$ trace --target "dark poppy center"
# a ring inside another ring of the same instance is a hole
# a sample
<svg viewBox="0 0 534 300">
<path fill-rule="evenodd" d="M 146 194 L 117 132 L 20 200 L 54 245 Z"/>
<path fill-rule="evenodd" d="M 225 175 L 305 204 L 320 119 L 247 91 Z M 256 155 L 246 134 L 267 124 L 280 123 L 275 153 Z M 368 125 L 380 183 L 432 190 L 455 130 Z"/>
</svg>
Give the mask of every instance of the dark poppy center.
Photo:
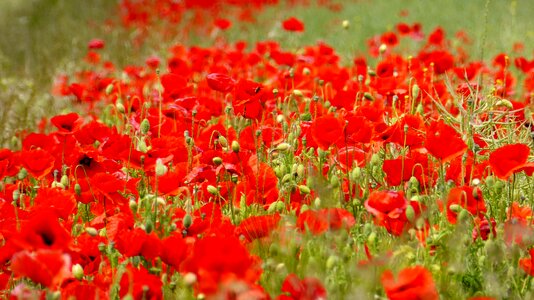
<svg viewBox="0 0 534 300">
<path fill-rule="evenodd" d="M 89 157 L 84 155 L 82 159 L 80 159 L 79 164 L 87 167 L 90 167 L 93 160 L 93 159 Z"/>
<path fill-rule="evenodd" d="M 41 237 L 46 246 L 52 246 L 54 243 L 54 236 L 48 232 L 40 232 L 39 234 Z"/>
</svg>

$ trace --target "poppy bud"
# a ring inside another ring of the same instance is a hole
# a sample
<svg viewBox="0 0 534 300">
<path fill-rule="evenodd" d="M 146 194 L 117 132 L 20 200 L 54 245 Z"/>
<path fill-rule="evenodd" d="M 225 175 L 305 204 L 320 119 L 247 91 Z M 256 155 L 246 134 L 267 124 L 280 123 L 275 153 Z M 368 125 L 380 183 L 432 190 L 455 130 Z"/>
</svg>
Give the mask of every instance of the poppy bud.
<svg viewBox="0 0 534 300">
<path fill-rule="evenodd" d="M 157 176 L 162 176 L 166 174 L 168 170 L 169 169 L 165 166 L 160 158 L 159 157 L 156 161 L 155 172 Z"/>
<path fill-rule="evenodd" d="M 52 188 L 58 188 L 65 189 L 65 186 L 59 182 L 55 181 L 53 181 L 51 185 Z"/>
<path fill-rule="evenodd" d="M 307 76 L 311 74 L 311 70 L 309 68 L 305 67 L 304 69 L 303 67 L 303 75 Z"/>
<path fill-rule="evenodd" d="M 197 277 L 194 273 L 188 272 L 183 277 L 183 281 L 186 286 L 191 286 L 197 282 Z"/>
<path fill-rule="evenodd" d="M 231 147 L 233 152 L 238 153 L 240 150 L 240 146 L 238 142 L 234 140 L 235 141 L 232 141 Z"/>
<path fill-rule="evenodd" d="M 218 140 L 219 144 L 223 147 L 227 147 L 228 146 L 228 142 L 226 138 L 223 136 L 219 136 Z"/>
<path fill-rule="evenodd" d="M 373 101 L 375 99 L 373 95 L 372 97 L 372 94 L 368 92 L 365 92 L 364 94 L 364 98 L 370 101 Z"/>
<path fill-rule="evenodd" d="M 462 209 L 463 208 L 459 205 L 457 204 L 453 204 L 449 206 L 449 208 L 452 212 L 457 213 L 459 213 Z"/>
<path fill-rule="evenodd" d="M 19 180 L 23 180 L 27 177 L 28 173 L 26 169 L 25 168 L 21 168 L 18 174 L 17 173 L 17 177 Z"/>
<path fill-rule="evenodd" d="M 361 171 L 360 167 L 356 166 L 351 172 L 350 177 L 351 175 L 351 180 L 355 181 L 359 179 L 361 175 Z"/>
<path fill-rule="evenodd" d="M 301 214 L 302 213 L 308 210 L 309 210 L 309 206 L 307 204 L 303 204 L 300 209 Z"/>
<path fill-rule="evenodd" d="M 272 214 L 273 213 L 282 211 L 285 207 L 285 206 L 284 202 L 280 201 L 276 201 L 270 204 L 268 209 L 268 213 Z"/>
<path fill-rule="evenodd" d="M 117 102 L 116 104 L 116 108 L 118 112 L 123 114 L 124 112 L 125 114 L 125 109 L 124 105 L 120 102 Z"/>
<path fill-rule="evenodd" d="M 387 45 L 385 44 L 381 44 L 379 47 L 379 53 L 382 54 L 387 50 Z"/>
<path fill-rule="evenodd" d="M 462 223 L 466 222 L 469 218 L 469 212 L 465 209 L 462 208 L 460 212 L 459 212 L 457 217 L 458 221 Z"/>
<path fill-rule="evenodd" d="M 304 96 L 302 92 L 303 91 L 297 90 L 299 89 L 294 89 L 293 92 L 292 92 L 294 96 L 299 97 L 299 98 Z"/>
<path fill-rule="evenodd" d="M 418 85 L 416 84 L 415 83 L 412 87 L 412 94 L 411 92 L 412 99 L 417 99 L 419 95 L 420 91 L 420 89 Z"/>
<path fill-rule="evenodd" d="M 113 84 L 109 84 L 109 86 L 108 84 L 105 90 L 106 95 L 109 95 L 113 92 L 114 86 Z"/>
<path fill-rule="evenodd" d="M 415 213 L 414 208 L 410 205 L 409 204 L 406 208 L 405 213 L 407 219 L 412 223 L 414 222 L 415 218 Z"/>
<path fill-rule="evenodd" d="M 93 237 L 98 235 L 98 230 L 93 227 L 86 227 L 85 230 L 85 232 L 91 236 L 93 236 Z"/>
<path fill-rule="evenodd" d="M 500 107 L 505 107 L 509 109 L 513 109 L 513 105 L 509 100 L 505 99 L 501 99 L 495 103 L 495 106 Z"/>
<path fill-rule="evenodd" d="M 326 262 L 326 269 L 329 270 L 335 267 L 336 263 L 337 265 L 339 261 L 339 257 L 335 256 L 336 255 L 333 255 L 329 256 Z"/>
<path fill-rule="evenodd" d="M 409 180 L 409 182 L 412 186 L 416 187 L 420 186 L 419 185 L 418 179 L 415 176 L 411 176 Z"/>
<path fill-rule="evenodd" d="M 212 161 L 214 164 L 214 165 L 218 166 L 222 164 L 223 161 L 222 158 L 218 157 L 214 157 L 212 160 Z"/>
<path fill-rule="evenodd" d="M 215 195 L 217 195 L 219 193 L 218 189 L 214 186 L 213 185 L 209 185 L 207 186 L 207 190 L 210 194 Z"/>
<path fill-rule="evenodd" d="M 12 196 L 14 201 L 15 201 L 19 200 L 20 196 L 20 192 L 17 188 L 15 191 L 14 189 Z"/>
<path fill-rule="evenodd" d="M 153 223 L 151 219 L 150 218 L 146 220 L 145 227 L 145 232 L 149 234 L 152 232 L 153 228 Z"/>
<path fill-rule="evenodd" d="M 330 182 L 332 188 L 338 188 L 340 185 L 340 181 L 338 176 L 336 175 L 335 175 L 331 177 Z"/>
<path fill-rule="evenodd" d="M 107 232 L 106 228 L 102 228 L 99 232 L 99 236 L 101 237 L 105 237 L 107 236 Z"/>
<path fill-rule="evenodd" d="M 277 145 L 276 150 L 281 151 L 279 152 L 284 152 L 288 150 L 291 146 L 287 143 L 283 142 L 284 143 L 281 143 Z"/>
<path fill-rule="evenodd" d="M 188 229 L 192 224 L 192 218 L 190 214 L 186 214 L 183 219 L 183 224 L 184 228 Z"/>
<path fill-rule="evenodd" d="M 285 174 L 282 179 L 282 183 L 286 183 L 292 180 L 292 178 L 291 174 Z"/>
<path fill-rule="evenodd" d="M 78 196 L 82 195 L 81 194 L 81 187 L 79 183 L 76 183 L 74 187 L 75 194 Z"/>
<path fill-rule="evenodd" d="M 309 194 L 311 192 L 309 187 L 305 185 L 300 185 L 298 186 L 300 193 L 305 194 Z"/>
<path fill-rule="evenodd" d="M 374 244 L 376 240 L 377 234 L 375 232 L 371 232 L 368 237 L 367 240 L 368 243 L 370 244 Z"/>
<path fill-rule="evenodd" d="M 314 206 L 316 207 L 320 207 L 321 205 L 321 199 L 318 197 L 316 197 L 314 201 Z"/>
<path fill-rule="evenodd" d="M 132 200 L 129 201 L 129 206 L 132 211 L 132 212 L 136 212 L 138 207 L 138 205 L 136 201 Z"/>
<path fill-rule="evenodd" d="M 73 277 L 79 280 L 82 280 L 84 276 L 84 271 L 81 265 L 79 264 L 73 264 L 71 272 L 72 270 Z"/>
<path fill-rule="evenodd" d="M 371 165 L 375 166 L 376 164 L 377 166 L 380 161 L 380 157 L 379 154 L 376 153 L 371 156 L 371 162 L 370 160 Z"/>
<path fill-rule="evenodd" d="M 65 187 L 67 187 L 69 184 L 69 180 L 67 175 L 63 175 L 60 180 L 60 183 Z"/>
<path fill-rule="evenodd" d="M 137 145 L 137 150 L 143 153 L 147 153 L 148 152 L 148 148 L 144 139 L 140 139 Z"/>
<path fill-rule="evenodd" d="M 344 29 L 348 29 L 350 26 L 350 22 L 347 20 L 343 20 L 342 25 L 342 26 Z"/>
<path fill-rule="evenodd" d="M 298 164 L 296 171 L 298 177 L 304 177 L 305 172 L 305 168 L 304 165 L 300 164 Z"/>
<path fill-rule="evenodd" d="M 275 88 L 272 90 L 273 95 L 277 95 L 279 92 L 279 90 Z"/>
<path fill-rule="evenodd" d="M 147 134 L 150 129 L 150 122 L 146 118 L 141 122 L 140 126 L 140 130 L 143 135 Z"/>
</svg>

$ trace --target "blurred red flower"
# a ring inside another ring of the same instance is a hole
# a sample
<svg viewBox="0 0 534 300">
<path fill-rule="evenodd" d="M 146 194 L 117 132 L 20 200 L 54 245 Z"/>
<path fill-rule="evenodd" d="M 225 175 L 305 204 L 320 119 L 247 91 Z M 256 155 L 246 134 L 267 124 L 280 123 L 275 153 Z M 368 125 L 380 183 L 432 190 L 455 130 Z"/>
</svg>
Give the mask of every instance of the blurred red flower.
<svg viewBox="0 0 534 300">
<path fill-rule="evenodd" d="M 327 292 L 323 285 L 319 280 L 319 279 L 308 277 L 301 279 L 295 274 L 289 274 L 283 282 L 281 291 L 282 295 L 278 296 L 276 300 L 318 300 L 327 299 Z"/>
<path fill-rule="evenodd" d="M 521 171 L 525 168 L 530 167 L 534 163 L 527 163 L 528 155 L 529 157 L 530 149 L 528 145 L 522 144 L 509 144 L 511 145 L 506 145 L 497 149 L 490 154 L 489 163 L 493 171 L 496 176 L 502 179 L 508 179 L 509 176 L 513 174 Z"/>
<path fill-rule="evenodd" d="M 284 30 L 288 31 L 299 32 L 303 32 L 304 30 L 304 23 L 298 19 L 294 17 L 292 17 L 290 18 L 285 20 L 282 24 Z"/>
<path fill-rule="evenodd" d="M 457 131 L 453 128 L 441 121 L 431 123 L 427 130 L 427 134 L 425 142 L 425 147 L 433 156 L 437 158 L 443 163 L 449 162 L 456 157 L 463 154 L 467 150 L 467 146 Z"/>
<path fill-rule="evenodd" d="M 393 274 L 389 269 L 382 274 L 381 281 L 387 295 L 390 300 L 422 299 L 427 300 L 434 300 L 439 299 L 439 295 L 435 286 L 431 273 L 422 266 L 416 266 L 412 267 L 406 268 L 399 272 L 396 281 Z"/>
</svg>

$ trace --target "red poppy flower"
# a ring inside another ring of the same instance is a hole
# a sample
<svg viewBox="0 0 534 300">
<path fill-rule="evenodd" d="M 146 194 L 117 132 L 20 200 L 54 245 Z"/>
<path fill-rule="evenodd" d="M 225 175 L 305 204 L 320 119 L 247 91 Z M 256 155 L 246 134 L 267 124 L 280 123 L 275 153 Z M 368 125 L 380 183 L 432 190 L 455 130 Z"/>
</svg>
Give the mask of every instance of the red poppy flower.
<svg viewBox="0 0 534 300">
<path fill-rule="evenodd" d="M 403 232 L 408 221 L 405 214 L 406 208 L 409 204 L 402 192 L 392 191 L 373 191 L 365 202 L 364 205 L 367 211 L 375 217 L 378 224 L 385 227 L 389 232 L 395 235 L 399 235 Z"/>
<path fill-rule="evenodd" d="M 4 177 L 9 176 L 13 176 L 17 174 L 18 173 L 18 169 L 16 161 L 16 157 L 12 151 L 8 149 L 0 149 L 0 181 L 4 179 Z"/>
<path fill-rule="evenodd" d="M 413 173 L 413 169 L 415 164 L 414 160 L 410 158 L 405 158 L 401 157 L 396 159 L 388 160 L 384 160 L 382 168 L 386 176 L 386 180 L 388 185 L 395 186 L 399 185 L 402 182 L 407 182 L 411 177 Z"/>
<path fill-rule="evenodd" d="M 479 187 L 462 186 L 464 187 L 456 187 L 450 190 L 447 200 L 447 217 L 450 223 L 454 224 L 456 223 L 457 213 L 452 211 L 450 208 L 451 205 L 458 205 L 463 208 L 467 210 L 471 215 L 478 217 L 483 218 L 486 211 L 486 208 L 482 193 Z"/>
<path fill-rule="evenodd" d="M 420 299 L 431 300 L 435 300 L 439 299 L 439 295 L 435 286 L 431 273 L 422 266 L 416 266 L 412 267 L 406 268 L 399 273 L 396 281 L 393 274 L 389 269 L 382 274 L 381 281 L 387 295 L 390 300 Z"/>
<path fill-rule="evenodd" d="M 304 230 L 308 229 L 314 234 L 320 234 L 330 230 L 337 230 L 342 228 L 346 228 L 348 229 L 355 225 L 355 221 L 354 216 L 349 212 L 341 208 L 326 208 L 318 211 L 308 210 L 299 214 L 297 221 L 297 227 L 304 231 Z"/>
<path fill-rule="evenodd" d="M 20 152 L 20 161 L 25 169 L 34 177 L 39 180 L 49 174 L 53 170 L 55 160 L 53 156 L 46 151 L 41 149 L 33 149 L 35 150 L 24 151 Z"/>
<path fill-rule="evenodd" d="M 249 217 L 242 221 L 236 229 L 236 235 L 238 236 L 242 235 L 249 241 L 269 236 L 272 230 L 276 228 L 280 220 L 280 214 L 275 215 L 255 216 Z"/>
<path fill-rule="evenodd" d="M 506 179 L 514 173 L 521 171 L 523 167 L 527 166 L 527 161 L 530 151 L 529 145 L 521 144 L 512 144 L 510 145 L 506 145 L 497 149 L 490 154 L 489 163 L 493 171 L 496 176 L 502 179 Z"/>
<path fill-rule="evenodd" d="M 220 19 L 216 19 L 214 23 L 216 27 L 222 30 L 225 30 L 231 27 L 232 23 L 227 19 L 222 18 Z"/>
<path fill-rule="evenodd" d="M 11 269 L 16 276 L 26 277 L 37 283 L 38 283 L 50 288 L 55 288 L 66 278 L 70 276 L 71 262 L 70 256 L 58 250 L 40 249 L 38 251 L 32 252 L 24 250 L 15 254 L 12 259 L 11 264 Z"/>
<path fill-rule="evenodd" d="M 462 155 L 467 149 L 467 145 L 462 139 L 459 133 L 455 129 L 450 126 L 445 124 L 442 119 L 440 121 L 432 123 L 427 130 L 427 136 L 425 142 L 425 147 L 434 157 L 438 158 L 441 162 L 445 163 L 450 161 L 456 157 Z"/>
<path fill-rule="evenodd" d="M 523 258 L 519 260 L 519 264 L 520 268 L 524 270 L 525 272 L 531 276 L 534 276 L 534 248 L 531 248 L 529 251 L 530 257 L 528 258 Z"/>
<path fill-rule="evenodd" d="M 209 87 L 214 90 L 224 93 L 226 93 L 230 91 L 234 88 L 236 83 L 234 79 L 227 75 L 219 73 L 211 73 L 206 76 L 207 82 Z"/>
<path fill-rule="evenodd" d="M 83 123 L 83 119 L 76 113 L 70 113 L 63 115 L 58 115 L 51 118 L 50 120 L 54 126 L 58 128 L 60 134 L 69 134 L 77 131 L 81 127 Z"/>
<path fill-rule="evenodd" d="M 290 18 L 285 20 L 282 24 L 284 30 L 288 31 L 299 32 L 303 32 L 304 30 L 304 23 L 298 19 L 294 17 L 292 17 Z"/>
<path fill-rule="evenodd" d="M 145 300 L 158 300 L 163 298 L 162 291 L 162 283 L 160 277 L 149 273 L 144 267 L 136 268 L 129 264 L 126 271 L 123 275 L 120 281 L 120 297 L 124 298 L 129 292 L 135 300 L 147 299 Z"/>
<path fill-rule="evenodd" d="M 325 150 L 335 143 L 343 137 L 343 128 L 339 120 L 332 116 L 324 116 L 318 118 L 314 120 L 310 129 L 313 138 L 320 148 Z"/>
<path fill-rule="evenodd" d="M 180 268 L 180 264 L 184 261 L 187 253 L 187 245 L 185 241 L 180 234 L 176 234 L 162 240 L 162 251 L 160 257 L 162 261 L 168 265 L 178 269 Z"/>
<path fill-rule="evenodd" d="M 183 267 L 184 271 L 195 273 L 198 279 L 198 284 L 197 288 L 201 292 L 208 294 L 215 292 L 221 282 L 228 278 L 241 279 L 254 284 L 259 278 L 262 272 L 258 268 L 256 259 L 251 256 L 247 250 L 236 237 L 230 236 L 213 236 L 201 239 L 196 242 L 189 258 L 184 262 Z"/>
<path fill-rule="evenodd" d="M 327 292 L 322 283 L 316 278 L 308 277 L 301 279 L 295 274 L 289 274 L 284 281 L 281 289 L 282 295 L 278 296 L 276 300 L 316 300 L 327 299 Z"/>
<path fill-rule="evenodd" d="M 105 44 L 105 42 L 101 39 L 95 39 L 97 38 L 93 39 L 88 43 L 88 48 L 93 50 L 100 49 L 104 48 Z"/>
</svg>

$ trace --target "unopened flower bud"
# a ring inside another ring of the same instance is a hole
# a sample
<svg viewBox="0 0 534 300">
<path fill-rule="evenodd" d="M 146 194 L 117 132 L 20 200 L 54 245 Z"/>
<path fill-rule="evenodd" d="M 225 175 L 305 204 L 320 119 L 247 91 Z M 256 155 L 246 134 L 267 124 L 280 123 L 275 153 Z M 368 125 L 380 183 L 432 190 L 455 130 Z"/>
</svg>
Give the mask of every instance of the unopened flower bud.
<svg viewBox="0 0 534 300">
<path fill-rule="evenodd" d="M 231 147 L 233 152 L 238 153 L 240 150 L 240 146 L 238 142 L 234 140 L 235 141 L 232 141 Z"/>
<path fill-rule="evenodd" d="M 222 158 L 218 157 L 214 157 L 212 160 L 213 164 L 217 166 L 221 165 L 223 161 Z"/>
<path fill-rule="evenodd" d="M 223 147 L 227 147 L 228 146 L 228 142 L 226 138 L 223 136 L 219 136 L 218 140 L 219 144 Z"/>
<path fill-rule="evenodd" d="M 279 144 L 278 144 L 276 148 L 276 150 L 281 151 L 279 152 L 284 152 L 288 150 L 291 147 L 290 144 L 284 142 Z"/>
<path fill-rule="evenodd" d="M 188 229 L 192 224 L 192 218 L 190 214 L 186 214 L 183 219 L 183 224 L 184 228 Z"/>
<path fill-rule="evenodd" d="M 348 29 L 350 26 L 350 22 L 347 20 L 343 20 L 342 25 L 342 26 L 344 29 Z"/>
<path fill-rule="evenodd" d="M 309 194 L 311 192 L 309 187 L 305 185 L 299 185 L 298 187 L 301 194 Z"/>
<path fill-rule="evenodd" d="M 79 264 L 74 264 L 72 267 L 71 272 L 72 270 L 73 277 L 77 279 L 78 280 L 82 280 L 84 276 L 84 272 L 83 267 Z"/>
<path fill-rule="evenodd" d="M 140 126 L 140 130 L 143 135 L 147 134 L 150 129 L 150 122 L 146 118 L 141 122 Z"/>
<path fill-rule="evenodd" d="M 207 187 L 207 191 L 211 194 L 213 195 L 217 195 L 219 192 L 217 188 L 218 187 L 216 187 L 212 185 L 208 185 Z"/>
<path fill-rule="evenodd" d="M 98 230 L 93 227 L 86 227 L 85 230 L 85 232 L 91 236 L 97 236 L 98 234 Z"/>
<path fill-rule="evenodd" d="M 159 157 L 156 161 L 155 172 L 157 176 L 162 176 L 166 174 L 168 170 L 168 167 L 164 165 L 161 159 Z"/>
<path fill-rule="evenodd" d="M 373 101 L 375 99 L 373 95 L 372 97 L 372 94 L 368 92 L 365 92 L 364 94 L 364 98 L 370 101 Z"/>
</svg>

